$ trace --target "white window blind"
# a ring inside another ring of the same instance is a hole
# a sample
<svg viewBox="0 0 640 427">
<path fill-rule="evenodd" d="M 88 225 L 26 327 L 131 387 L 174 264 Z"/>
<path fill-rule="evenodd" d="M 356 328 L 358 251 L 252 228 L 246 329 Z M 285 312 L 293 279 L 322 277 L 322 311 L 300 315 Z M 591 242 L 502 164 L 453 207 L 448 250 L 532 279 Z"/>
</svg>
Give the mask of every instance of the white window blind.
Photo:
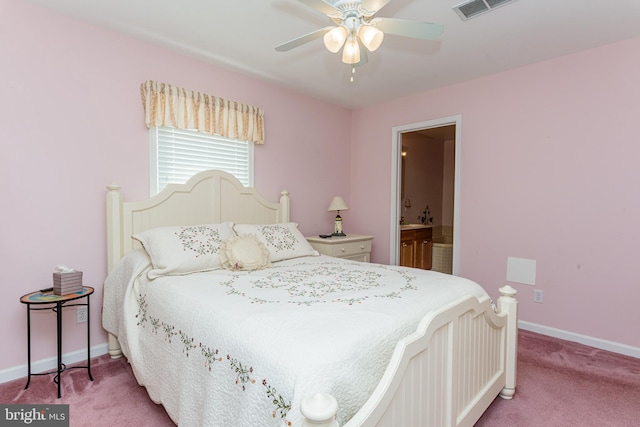
<svg viewBox="0 0 640 427">
<path fill-rule="evenodd" d="M 233 175 L 246 186 L 253 186 L 253 144 L 246 141 L 235 140 L 191 130 L 185 130 L 168 127 L 151 127 L 150 132 L 150 195 L 158 194 L 168 183 L 184 183 L 195 174 L 204 170 L 213 169 L 223 170 Z"/>
</svg>

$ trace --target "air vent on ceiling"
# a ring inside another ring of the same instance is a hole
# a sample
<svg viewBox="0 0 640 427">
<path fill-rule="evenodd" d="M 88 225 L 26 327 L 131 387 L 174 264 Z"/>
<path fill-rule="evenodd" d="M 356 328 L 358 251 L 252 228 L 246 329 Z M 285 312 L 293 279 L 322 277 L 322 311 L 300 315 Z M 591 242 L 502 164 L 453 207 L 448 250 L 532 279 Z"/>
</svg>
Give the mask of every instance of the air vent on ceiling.
<svg viewBox="0 0 640 427">
<path fill-rule="evenodd" d="M 462 20 L 467 20 L 471 18 L 492 10 L 496 8 L 512 1 L 513 0 L 469 0 L 455 6 L 453 8 Z"/>
</svg>

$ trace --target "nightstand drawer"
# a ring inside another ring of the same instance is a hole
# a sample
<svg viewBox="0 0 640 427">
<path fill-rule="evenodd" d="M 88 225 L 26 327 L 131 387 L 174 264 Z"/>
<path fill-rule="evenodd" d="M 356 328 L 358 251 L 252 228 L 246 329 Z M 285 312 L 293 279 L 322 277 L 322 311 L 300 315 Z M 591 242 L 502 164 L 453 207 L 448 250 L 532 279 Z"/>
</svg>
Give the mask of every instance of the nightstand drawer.
<svg viewBox="0 0 640 427">
<path fill-rule="evenodd" d="M 327 255 L 339 257 L 347 257 L 367 252 L 371 252 L 371 242 L 369 239 L 368 241 L 350 242 L 345 242 L 337 244 L 331 245 L 327 248 L 328 250 L 325 254 Z"/>
<path fill-rule="evenodd" d="M 338 237 L 336 236 L 329 238 L 307 237 L 307 239 L 315 250 L 324 255 L 350 259 L 366 262 L 370 261 L 370 254 L 372 247 L 371 242 L 374 236 L 350 234 L 344 237 Z"/>
</svg>

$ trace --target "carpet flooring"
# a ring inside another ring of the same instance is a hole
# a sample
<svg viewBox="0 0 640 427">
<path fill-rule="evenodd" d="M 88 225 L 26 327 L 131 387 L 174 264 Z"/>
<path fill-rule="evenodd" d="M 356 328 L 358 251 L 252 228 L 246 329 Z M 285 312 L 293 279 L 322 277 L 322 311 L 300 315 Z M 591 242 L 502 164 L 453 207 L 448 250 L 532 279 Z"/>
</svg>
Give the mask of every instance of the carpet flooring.
<svg viewBox="0 0 640 427">
<path fill-rule="evenodd" d="M 519 336 L 519 358 L 516 394 L 512 400 L 496 399 L 477 423 L 475 427 L 563 427 L 567 426 L 596 427 L 640 427 L 640 359 L 625 356 L 521 330 Z M 29 389 L 23 390 L 26 381 L 22 379 L 0 385 L 0 403 L 52 404 L 61 403 L 70 404 L 70 427 L 130 426 L 143 427 L 149 426 L 158 427 L 174 425 L 163 408 L 150 400 L 144 388 L 138 385 L 125 358 L 114 360 L 105 355 L 92 360 L 93 382 L 89 381 L 85 369 L 72 370 L 63 374 L 63 397 L 56 400 L 56 386 L 51 380 L 52 376 L 33 377 Z"/>
<path fill-rule="evenodd" d="M 475 427 L 566 427 L 574 426 L 587 427 L 640 427 L 640 359 L 626 356 L 521 330 L 519 334 L 518 363 L 516 394 L 512 400 L 496 399 L 477 423 Z"/>
</svg>

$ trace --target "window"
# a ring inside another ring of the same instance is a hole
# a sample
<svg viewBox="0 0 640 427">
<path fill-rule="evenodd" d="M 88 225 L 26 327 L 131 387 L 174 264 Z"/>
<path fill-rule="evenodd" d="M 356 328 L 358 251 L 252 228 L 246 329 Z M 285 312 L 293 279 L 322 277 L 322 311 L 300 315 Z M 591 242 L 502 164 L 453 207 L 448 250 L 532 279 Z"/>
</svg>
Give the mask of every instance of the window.
<svg viewBox="0 0 640 427">
<path fill-rule="evenodd" d="M 185 130 L 168 127 L 150 127 L 150 195 L 158 194 L 168 183 L 183 183 L 197 173 L 209 169 L 218 169 L 230 173 L 246 186 L 253 186 L 253 143 L 247 141 L 235 140 L 192 130 Z"/>
</svg>

